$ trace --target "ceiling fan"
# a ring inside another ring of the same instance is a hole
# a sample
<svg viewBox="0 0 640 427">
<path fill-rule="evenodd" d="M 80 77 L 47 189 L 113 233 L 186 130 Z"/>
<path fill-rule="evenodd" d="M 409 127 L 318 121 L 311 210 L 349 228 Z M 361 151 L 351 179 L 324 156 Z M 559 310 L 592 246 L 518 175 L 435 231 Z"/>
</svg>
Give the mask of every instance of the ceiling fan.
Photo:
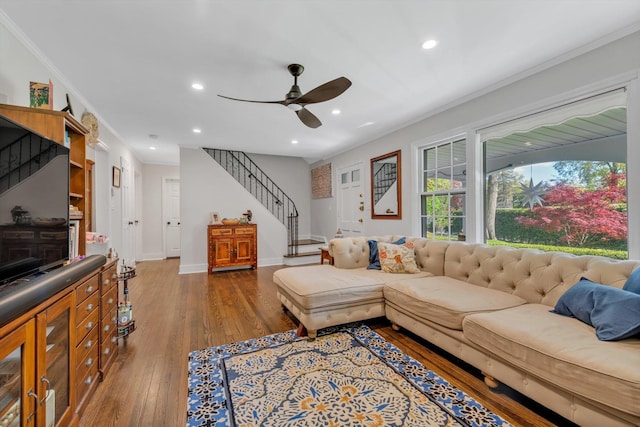
<svg viewBox="0 0 640 427">
<path fill-rule="evenodd" d="M 317 128 L 322 125 L 321 121 L 313 114 L 305 108 L 307 104 L 312 104 L 327 101 L 338 96 L 348 89 L 352 84 L 350 80 L 344 77 L 340 77 L 319 86 L 304 94 L 303 95 L 297 83 L 297 78 L 304 72 L 304 67 L 299 64 L 290 64 L 288 67 L 289 72 L 294 78 L 294 83 L 283 101 L 260 101 L 241 99 L 218 95 L 220 97 L 237 101 L 283 105 L 295 111 L 300 120 L 307 126 L 313 128 Z"/>
</svg>

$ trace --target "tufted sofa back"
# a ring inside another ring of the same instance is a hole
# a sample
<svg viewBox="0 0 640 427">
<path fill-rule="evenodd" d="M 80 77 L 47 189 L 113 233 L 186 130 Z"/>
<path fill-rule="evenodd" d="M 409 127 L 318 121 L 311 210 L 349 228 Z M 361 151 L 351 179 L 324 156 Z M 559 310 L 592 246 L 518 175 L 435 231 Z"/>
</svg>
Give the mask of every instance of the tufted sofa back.
<svg viewBox="0 0 640 427">
<path fill-rule="evenodd" d="M 449 241 L 442 241 L 416 237 L 407 237 L 407 241 L 413 242 L 416 262 L 420 269 L 438 276 L 443 275 L 473 284 L 517 295 L 531 303 L 537 303 L 554 306 L 561 295 L 583 277 L 602 284 L 622 288 L 629 275 L 640 262 L 631 260 L 624 261 L 595 256 L 577 256 L 560 252 L 544 252 L 533 249 L 515 249 L 510 247 Z M 395 241 L 403 236 L 370 236 L 362 237 L 334 239 L 329 242 L 329 252 L 334 258 L 334 265 L 339 268 L 359 268 L 369 266 L 369 239 L 385 242 Z"/>
</svg>

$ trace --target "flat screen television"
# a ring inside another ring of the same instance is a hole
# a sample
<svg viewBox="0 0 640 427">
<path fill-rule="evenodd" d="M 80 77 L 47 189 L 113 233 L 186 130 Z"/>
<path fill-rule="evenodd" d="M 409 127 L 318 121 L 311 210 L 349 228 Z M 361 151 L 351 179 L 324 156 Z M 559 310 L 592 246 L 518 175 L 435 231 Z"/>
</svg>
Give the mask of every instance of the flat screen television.
<svg viewBox="0 0 640 427">
<path fill-rule="evenodd" d="M 0 287 L 21 277 L 35 274 L 53 269 L 64 264 L 69 258 L 69 148 L 41 136 L 0 115 Z"/>
</svg>

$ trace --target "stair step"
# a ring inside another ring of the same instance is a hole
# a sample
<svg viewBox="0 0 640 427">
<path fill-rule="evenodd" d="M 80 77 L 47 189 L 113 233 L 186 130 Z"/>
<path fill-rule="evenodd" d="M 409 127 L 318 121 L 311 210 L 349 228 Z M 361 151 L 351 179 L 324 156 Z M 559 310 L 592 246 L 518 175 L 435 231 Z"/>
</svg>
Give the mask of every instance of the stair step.
<svg viewBox="0 0 640 427">
<path fill-rule="evenodd" d="M 284 258 L 297 258 L 301 257 L 312 256 L 318 257 L 322 254 L 321 253 L 320 251 L 315 251 L 313 252 L 307 252 L 290 255 L 286 254 L 285 253 Z"/>
<path fill-rule="evenodd" d="M 324 241 L 312 239 L 299 239 L 298 242 L 298 246 L 307 245 L 324 245 L 325 243 Z M 289 246 L 294 246 L 291 244 L 289 244 Z"/>
</svg>

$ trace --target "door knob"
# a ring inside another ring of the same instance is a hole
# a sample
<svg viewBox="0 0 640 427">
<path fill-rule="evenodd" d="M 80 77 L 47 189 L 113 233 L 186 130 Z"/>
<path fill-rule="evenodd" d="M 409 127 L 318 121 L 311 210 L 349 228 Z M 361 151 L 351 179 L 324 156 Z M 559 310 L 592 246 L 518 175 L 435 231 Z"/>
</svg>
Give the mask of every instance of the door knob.
<svg viewBox="0 0 640 427">
<path fill-rule="evenodd" d="M 360 205 L 359 208 L 360 211 L 364 211 L 364 205 Z"/>
<path fill-rule="evenodd" d="M 358 222 L 363 223 L 363 219 L 361 217 L 358 221 Z"/>
<path fill-rule="evenodd" d="M 168 220 L 167 225 L 170 225 L 172 223 L 169 221 Z"/>
</svg>

